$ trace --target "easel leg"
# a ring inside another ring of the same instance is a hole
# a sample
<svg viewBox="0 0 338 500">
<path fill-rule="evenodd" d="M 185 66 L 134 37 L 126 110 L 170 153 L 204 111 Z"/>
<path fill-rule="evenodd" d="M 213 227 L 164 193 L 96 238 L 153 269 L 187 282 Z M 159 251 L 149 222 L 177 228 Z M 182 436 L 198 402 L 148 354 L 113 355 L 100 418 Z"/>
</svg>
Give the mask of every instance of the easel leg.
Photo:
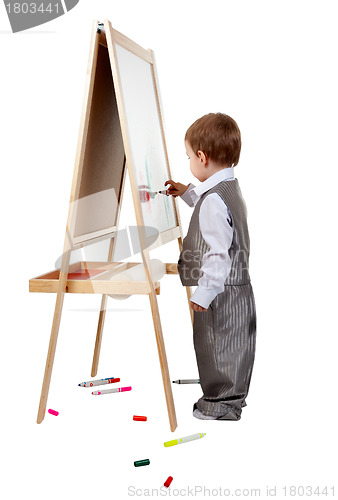
<svg viewBox="0 0 338 500">
<path fill-rule="evenodd" d="M 57 293 L 56 303 L 55 308 L 50 340 L 44 376 L 37 419 L 37 423 L 40 424 L 44 419 L 48 396 L 55 353 L 61 317 L 64 297 L 64 291 L 62 290 Z M 66 283 L 66 278 L 63 282 Z"/>
<path fill-rule="evenodd" d="M 97 333 L 94 352 L 92 365 L 91 376 L 93 377 L 97 375 L 98 366 L 101 346 L 103 329 L 106 311 L 107 295 L 103 295 L 102 298 L 98 324 Z"/>
<path fill-rule="evenodd" d="M 98 324 L 96 340 L 95 345 L 92 365 L 91 376 L 93 377 L 97 375 L 98 366 L 101 347 L 103 330 L 104 323 L 105 319 L 107 302 L 108 298 L 107 295 L 103 295 L 102 298 Z M 116 221 L 116 226 L 118 227 L 121 210 L 122 200 L 122 196 L 124 191 L 124 187 L 126 176 L 126 160 L 125 156 L 123 162 L 123 166 L 122 183 L 120 193 L 120 197 L 118 201 L 118 211 Z M 115 237 L 111 239 L 108 254 L 108 262 L 110 262 L 114 253 L 116 245 L 117 238 Z"/>
<path fill-rule="evenodd" d="M 153 291 L 149 295 L 155 331 L 156 340 L 158 349 L 160 364 L 162 375 L 165 394 L 166 400 L 171 431 L 175 431 L 177 424 L 175 409 L 173 398 L 168 366 L 163 337 L 156 295 Z"/>
</svg>

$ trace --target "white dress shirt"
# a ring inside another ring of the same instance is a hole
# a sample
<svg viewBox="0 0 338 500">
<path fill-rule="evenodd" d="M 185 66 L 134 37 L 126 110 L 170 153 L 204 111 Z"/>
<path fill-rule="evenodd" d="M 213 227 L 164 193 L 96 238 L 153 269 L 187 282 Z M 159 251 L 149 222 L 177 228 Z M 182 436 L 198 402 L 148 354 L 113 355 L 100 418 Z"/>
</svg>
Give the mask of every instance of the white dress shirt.
<svg viewBox="0 0 338 500">
<path fill-rule="evenodd" d="M 191 301 L 207 309 L 214 298 L 220 293 L 224 291 L 224 283 L 230 272 L 232 262 L 228 252 L 232 243 L 233 233 L 231 214 L 221 197 L 216 193 L 210 193 L 203 201 L 200 207 L 199 216 L 199 224 L 201 233 L 210 250 L 203 255 L 201 271 L 205 274 L 198 280 L 198 286 L 193 293 L 191 297 Z M 201 195 L 222 181 L 227 181 L 234 180 L 234 167 L 229 167 L 221 170 L 212 175 L 197 187 L 190 183 L 187 190 L 181 197 L 188 205 L 192 207 L 196 205 Z"/>
</svg>

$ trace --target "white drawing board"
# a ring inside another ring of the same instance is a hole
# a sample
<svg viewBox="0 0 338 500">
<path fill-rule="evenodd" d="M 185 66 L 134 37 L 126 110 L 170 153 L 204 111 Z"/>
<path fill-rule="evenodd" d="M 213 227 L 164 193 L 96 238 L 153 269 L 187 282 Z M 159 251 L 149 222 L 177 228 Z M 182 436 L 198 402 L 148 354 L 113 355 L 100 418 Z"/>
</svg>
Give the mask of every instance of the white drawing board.
<svg viewBox="0 0 338 500">
<path fill-rule="evenodd" d="M 166 189 L 164 182 L 170 178 L 159 112 L 159 107 L 151 64 L 139 56 L 116 43 L 116 56 L 120 79 L 121 91 L 124 107 L 125 117 L 132 162 L 127 160 L 128 168 L 133 168 L 134 177 L 141 202 L 143 221 L 145 226 L 155 227 L 160 233 L 177 226 L 174 202 L 172 197 L 160 194 L 152 195 L 154 192 Z"/>
</svg>

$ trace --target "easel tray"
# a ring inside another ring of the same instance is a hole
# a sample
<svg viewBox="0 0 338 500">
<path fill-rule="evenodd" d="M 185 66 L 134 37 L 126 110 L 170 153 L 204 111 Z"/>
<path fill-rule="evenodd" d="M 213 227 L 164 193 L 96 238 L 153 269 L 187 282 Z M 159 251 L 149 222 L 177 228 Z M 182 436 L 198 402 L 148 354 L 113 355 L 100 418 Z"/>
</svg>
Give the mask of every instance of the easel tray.
<svg viewBox="0 0 338 500">
<path fill-rule="evenodd" d="M 138 294 L 150 294 L 146 281 L 117 281 L 116 276 L 118 274 L 140 264 L 140 262 L 90 262 L 82 261 L 69 266 L 66 289 L 66 293 L 117 294 L 123 295 Z M 60 270 L 56 269 L 29 280 L 29 292 L 57 293 L 60 274 Z M 171 268 L 176 264 L 166 264 L 168 274 L 176 274 Z M 160 283 L 156 280 L 154 287 L 157 295 L 160 295 Z M 110 280 L 114 277 L 114 281 Z"/>
</svg>

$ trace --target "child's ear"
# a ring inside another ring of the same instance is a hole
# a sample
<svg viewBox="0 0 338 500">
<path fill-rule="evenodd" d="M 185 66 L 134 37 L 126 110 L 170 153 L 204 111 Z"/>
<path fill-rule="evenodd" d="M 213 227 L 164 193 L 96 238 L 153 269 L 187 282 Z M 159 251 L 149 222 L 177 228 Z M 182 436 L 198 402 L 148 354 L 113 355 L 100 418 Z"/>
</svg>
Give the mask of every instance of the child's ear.
<svg viewBox="0 0 338 500">
<path fill-rule="evenodd" d="M 202 164 L 206 165 L 208 162 L 208 158 L 206 154 L 202 151 L 199 150 L 197 153 L 197 155 L 200 160 Z"/>
</svg>

